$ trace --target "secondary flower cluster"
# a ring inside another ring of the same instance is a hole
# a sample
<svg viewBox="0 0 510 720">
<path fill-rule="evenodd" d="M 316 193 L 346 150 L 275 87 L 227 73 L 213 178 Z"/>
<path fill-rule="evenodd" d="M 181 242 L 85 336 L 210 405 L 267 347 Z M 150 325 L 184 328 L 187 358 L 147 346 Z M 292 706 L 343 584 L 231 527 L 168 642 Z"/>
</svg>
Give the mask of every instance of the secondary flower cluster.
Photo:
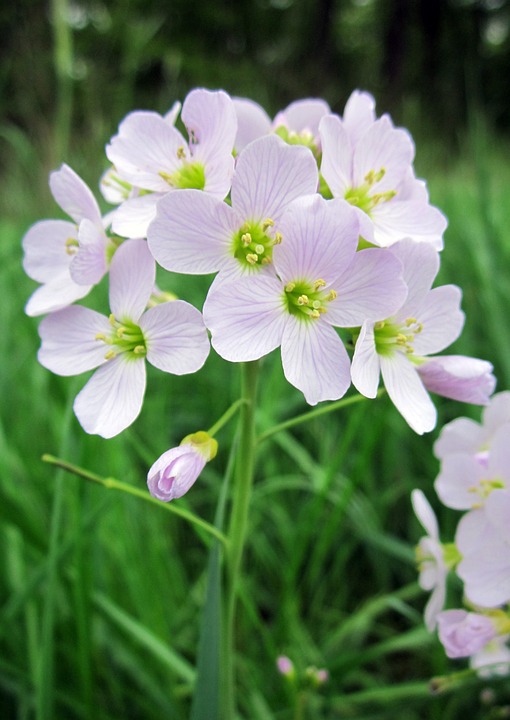
<svg viewBox="0 0 510 720">
<path fill-rule="evenodd" d="M 476 668 L 492 665 L 503 674 L 510 672 L 510 649 L 507 644 L 510 634 L 510 526 L 508 520 L 510 516 L 510 391 L 495 394 L 484 411 L 481 425 L 467 418 L 458 418 L 444 427 L 435 445 L 435 453 L 441 462 L 440 472 L 435 482 L 435 489 L 440 499 L 447 507 L 465 511 L 457 526 L 454 543 L 445 544 L 440 541 L 437 521 L 431 508 L 421 491 L 414 490 L 412 500 L 416 515 L 429 535 L 420 541 L 417 550 L 421 587 L 432 592 L 425 611 L 426 626 L 432 631 L 437 626 L 440 640 L 450 658 L 470 657 L 472 666 Z M 464 586 L 464 609 L 444 610 L 447 576 L 453 570 Z"/>
<path fill-rule="evenodd" d="M 428 390 L 454 399 L 486 404 L 495 384 L 490 363 L 466 357 L 437 355 L 458 338 L 464 321 L 458 288 L 451 285 L 433 288 L 446 222 L 441 212 L 430 204 L 425 183 L 414 176 L 414 144 L 407 131 L 395 127 L 387 114 L 377 119 L 374 99 L 366 92 L 354 91 L 340 117 L 320 98 L 295 101 L 272 120 L 258 104 L 246 99 L 231 99 L 225 92 L 196 89 L 164 115 L 142 111 L 129 113 L 105 149 L 110 165 L 99 182 L 103 197 L 115 207 L 104 216 L 88 186 L 66 164 L 50 175 L 50 188 L 56 201 L 70 220 L 44 220 L 31 227 L 23 239 L 26 274 L 41 284 L 27 303 L 26 312 L 31 316 L 48 315 L 40 324 L 40 363 L 57 374 L 71 375 L 99 368 L 76 398 L 74 410 L 85 431 L 111 438 L 133 422 L 141 410 L 146 383 L 145 360 L 166 373 L 193 373 L 202 367 L 212 346 L 221 357 L 232 362 L 253 361 L 280 347 L 284 376 L 312 404 L 341 398 L 352 384 L 366 397 L 376 396 L 380 375 L 395 406 L 418 434 L 431 430 L 437 421 Z M 156 263 L 172 273 L 215 274 L 202 311 L 161 292 L 155 285 Z M 110 312 L 104 316 L 77 303 L 109 273 Z"/>
</svg>

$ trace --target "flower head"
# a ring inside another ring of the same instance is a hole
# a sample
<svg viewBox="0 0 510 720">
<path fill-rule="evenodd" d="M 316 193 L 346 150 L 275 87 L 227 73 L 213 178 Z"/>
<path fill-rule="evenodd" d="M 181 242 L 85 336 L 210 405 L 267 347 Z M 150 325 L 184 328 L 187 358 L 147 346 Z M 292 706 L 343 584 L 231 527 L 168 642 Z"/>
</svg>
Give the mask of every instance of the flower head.
<svg viewBox="0 0 510 720">
<path fill-rule="evenodd" d="M 444 647 L 448 657 L 453 658 L 468 657 L 480 651 L 492 640 L 498 635 L 496 626 L 489 616 L 463 610 L 449 610 L 439 613 L 437 618 L 439 638 Z"/>
</svg>

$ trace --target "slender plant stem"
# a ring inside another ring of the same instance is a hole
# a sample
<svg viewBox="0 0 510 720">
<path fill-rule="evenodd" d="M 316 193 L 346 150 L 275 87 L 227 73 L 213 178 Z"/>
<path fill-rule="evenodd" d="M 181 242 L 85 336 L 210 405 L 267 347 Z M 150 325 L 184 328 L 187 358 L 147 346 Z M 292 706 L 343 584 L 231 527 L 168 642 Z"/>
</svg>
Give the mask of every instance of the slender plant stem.
<svg viewBox="0 0 510 720">
<path fill-rule="evenodd" d="M 264 432 L 256 439 L 256 443 L 259 444 L 274 435 L 282 431 L 316 418 L 328 413 L 341 409 L 345 407 L 365 401 L 370 399 L 360 394 L 334 401 L 328 405 L 323 405 L 315 409 L 302 414 L 276 425 Z M 377 394 L 377 398 L 381 397 L 386 391 L 383 387 Z"/>
<path fill-rule="evenodd" d="M 224 425 L 228 423 L 230 420 L 240 408 L 244 404 L 248 401 L 244 398 L 240 398 L 234 402 L 222 416 L 208 429 L 207 433 L 212 437 L 214 437 Z"/>
<path fill-rule="evenodd" d="M 73 94 L 73 81 L 72 77 L 73 59 L 73 52 L 72 31 L 67 19 L 69 14 L 68 0 L 51 0 L 51 13 L 53 29 L 54 57 L 54 66 L 57 83 L 57 99 L 55 125 L 54 151 L 58 162 L 65 158 L 68 152 L 72 116 Z"/>
<path fill-rule="evenodd" d="M 223 698 L 224 712 L 222 716 L 225 720 L 235 720 L 236 708 L 234 654 L 235 648 L 235 623 L 238 585 L 247 528 L 249 504 L 253 479 L 255 452 L 255 418 L 258 362 L 251 362 L 242 364 L 242 379 L 241 404 L 239 424 L 239 442 L 234 482 L 232 505 L 228 535 L 227 558 L 227 588 L 226 595 L 223 650 L 224 686 L 224 694 Z"/>
</svg>

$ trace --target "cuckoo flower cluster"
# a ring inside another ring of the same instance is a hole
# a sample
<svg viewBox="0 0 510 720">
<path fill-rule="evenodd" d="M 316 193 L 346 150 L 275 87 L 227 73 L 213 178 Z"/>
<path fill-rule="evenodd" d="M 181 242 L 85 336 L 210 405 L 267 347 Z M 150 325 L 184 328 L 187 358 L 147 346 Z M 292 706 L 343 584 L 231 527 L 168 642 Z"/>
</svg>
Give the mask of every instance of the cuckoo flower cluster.
<svg viewBox="0 0 510 720">
<path fill-rule="evenodd" d="M 375 398 L 381 379 L 395 407 L 418 434 L 431 431 L 437 416 L 428 391 L 458 400 L 486 404 L 495 384 L 489 362 L 441 353 L 459 336 L 464 320 L 460 289 L 451 285 L 434 287 L 447 220 L 430 204 L 426 186 L 413 172 L 414 144 L 408 132 L 395 126 L 387 114 L 377 118 L 373 96 L 355 90 L 340 117 L 322 99 L 297 100 L 271 119 L 262 107 L 248 99 L 231 99 L 225 92 L 196 89 L 164 115 L 146 111 L 130 112 L 106 147 L 107 169 L 99 182 L 103 197 L 113 207 L 104 215 L 88 186 L 66 164 L 49 176 L 52 195 L 70 220 L 44 220 L 31 227 L 23 239 L 26 274 L 41 284 L 29 300 L 25 311 L 32 316 L 46 315 L 40 326 L 40 363 L 57 374 L 71 375 L 97 369 L 75 400 L 74 410 L 85 431 L 111 438 L 133 422 L 141 411 L 146 381 L 145 361 L 172 374 L 194 373 L 204 365 L 211 347 L 228 362 L 255 361 L 280 348 L 284 376 L 312 404 L 341 398 L 352 385 L 367 398 Z M 162 500 L 179 496 L 201 470 L 203 455 L 180 450 L 166 457 L 172 468 L 157 466 L 149 486 Z M 156 264 L 171 273 L 215 275 L 202 309 L 160 291 L 155 284 Z M 78 303 L 107 275 L 111 307 L 104 315 Z"/>
<path fill-rule="evenodd" d="M 441 543 L 435 514 L 421 491 L 414 490 L 412 500 L 416 515 L 427 533 L 417 546 L 417 557 L 420 570 L 420 583 L 423 589 L 432 591 L 425 612 L 426 625 L 431 631 L 436 628 L 447 655 L 452 658 L 469 657 L 473 668 L 482 668 L 481 673 L 510 674 L 510 611 L 510 437 L 510 392 L 502 392 L 493 396 L 484 411 L 481 425 L 467 418 L 458 418 L 444 427 L 435 445 L 435 453 L 440 461 L 440 472 L 435 482 L 435 488 L 441 502 L 448 507 L 464 513 L 458 523 L 453 543 Z M 453 572 L 463 584 L 464 608 L 444 610 L 448 574 Z"/>
</svg>

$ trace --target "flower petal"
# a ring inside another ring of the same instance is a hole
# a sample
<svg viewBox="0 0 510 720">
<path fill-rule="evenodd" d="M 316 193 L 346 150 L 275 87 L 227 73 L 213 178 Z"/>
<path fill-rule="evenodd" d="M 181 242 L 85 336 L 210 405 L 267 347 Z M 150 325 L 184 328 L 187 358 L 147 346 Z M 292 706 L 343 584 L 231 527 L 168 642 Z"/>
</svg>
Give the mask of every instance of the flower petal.
<svg viewBox="0 0 510 720">
<path fill-rule="evenodd" d="M 122 356 L 118 356 L 98 369 L 76 398 L 73 407 L 76 415 L 84 430 L 90 434 L 97 434 L 105 438 L 110 438 L 118 434 L 134 422 L 141 411 L 146 383 L 146 371 L 144 359 L 127 359 Z"/>
<path fill-rule="evenodd" d="M 276 129 L 282 125 L 298 133 L 305 131 L 311 132 L 314 137 L 318 135 L 318 129 L 321 118 L 331 112 L 328 104 L 324 100 L 316 98 L 305 98 L 291 103 L 285 109 L 278 113 L 274 119 L 273 126 Z"/>
<path fill-rule="evenodd" d="M 106 250 L 108 239 L 103 229 L 85 218 L 80 224 L 78 237 L 79 241 L 79 248 L 77 254 L 74 255 L 70 266 L 70 273 L 74 282 L 81 285 L 93 285 L 98 284 L 107 271 L 107 267 Z"/>
<path fill-rule="evenodd" d="M 355 147 L 353 159 L 353 181 L 354 187 L 362 186 L 366 181 L 366 176 L 371 172 L 377 173 L 384 169 L 384 177 L 373 186 L 376 193 L 395 190 L 403 179 L 405 178 L 414 158 L 414 144 L 411 137 L 407 131 L 394 128 L 388 117 L 383 116 L 369 127 Z"/>
<path fill-rule="evenodd" d="M 125 200 L 112 214 L 112 231 L 122 237 L 133 238 L 146 238 L 149 226 L 156 216 L 156 207 L 157 203 L 165 194 L 156 192 Z"/>
<path fill-rule="evenodd" d="M 258 104 L 249 99 L 245 98 L 235 97 L 233 101 L 236 113 L 238 125 L 237 133 L 235 143 L 235 148 L 238 154 L 251 142 L 256 139 L 268 134 L 271 132 L 271 121 L 265 110 Z"/>
<path fill-rule="evenodd" d="M 313 405 L 325 400 L 336 400 L 342 397 L 350 386 L 349 358 L 342 342 L 338 335 L 329 325 L 319 321 L 303 321 L 290 315 L 282 337 L 282 363 L 286 379 L 303 393 L 308 404 Z"/>
<path fill-rule="evenodd" d="M 429 502 L 422 491 L 418 489 L 414 489 L 411 494 L 411 500 L 414 512 L 421 525 L 430 537 L 437 540 L 439 539 L 439 530 L 436 516 Z"/>
<path fill-rule="evenodd" d="M 415 336 L 413 344 L 416 355 L 431 355 L 442 351 L 458 338 L 461 332 L 465 318 L 464 313 L 460 310 L 461 292 L 457 286 L 451 285 L 446 285 L 431 289 L 420 308 L 415 310 L 415 316 L 423 326 L 423 330 Z"/>
<path fill-rule="evenodd" d="M 190 146 L 198 145 L 210 147 L 215 155 L 232 155 L 237 129 L 237 118 L 233 102 L 229 95 L 223 91 L 211 91 L 199 88 L 191 91 L 187 96 L 182 106 L 181 118 L 190 136 Z"/>
<path fill-rule="evenodd" d="M 443 234 L 447 225 L 446 217 L 436 208 L 423 200 L 399 200 L 397 195 L 394 199 L 377 205 L 372 211 L 371 215 L 374 225 L 374 242 L 381 247 L 386 247 L 403 238 L 412 237 L 416 242 L 429 243 L 437 252 L 443 249 Z"/>
<path fill-rule="evenodd" d="M 147 361 L 162 371 L 178 375 L 193 373 L 200 369 L 208 356 L 210 347 L 207 333 L 201 313 L 191 305 L 183 301 L 177 300 L 157 305 L 143 314 L 139 321 L 139 325 L 144 334 L 147 350 Z"/>
<path fill-rule="evenodd" d="M 390 252 L 401 261 L 403 269 L 403 278 L 408 288 L 408 292 L 405 302 L 398 312 L 398 318 L 405 318 L 413 315 L 422 304 L 431 288 L 434 280 L 439 270 L 439 255 L 432 246 L 414 241 L 408 238 L 400 241 L 391 246 Z"/>
<path fill-rule="evenodd" d="M 321 173 L 328 185 L 334 197 L 344 197 L 345 193 L 352 187 L 352 146 L 348 132 L 336 115 L 327 115 L 321 121 L 319 127 L 322 149 Z"/>
<path fill-rule="evenodd" d="M 71 240 L 77 242 L 78 229 L 75 224 L 62 220 L 44 220 L 36 223 L 29 228 L 22 241 L 24 253 L 23 267 L 27 275 L 34 280 L 41 283 L 50 281 L 58 275 L 68 271 L 72 257 L 67 251 L 66 241 Z"/>
<path fill-rule="evenodd" d="M 367 92 L 354 90 L 350 96 L 345 106 L 343 117 L 343 124 L 348 133 L 353 148 L 359 140 L 368 129 L 376 121 L 375 106 L 375 101 L 372 95 Z"/>
<path fill-rule="evenodd" d="M 440 473 L 436 479 L 434 485 L 436 491 L 442 503 L 448 507 L 460 510 L 469 510 L 480 502 L 480 497 L 476 491 L 481 488 L 480 483 L 484 476 L 484 469 L 475 457 L 465 454 L 450 454 L 443 459 Z"/>
<path fill-rule="evenodd" d="M 70 277 L 69 270 L 66 270 L 48 282 L 35 290 L 29 299 L 25 307 L 25 311 L 28 316 L 34 317 L 53 312 L 58 311 L 70 305 L 88 294 L 92 286 L 78 285 Z"/>
<path fill-rule="evenodd" d="M 380 356 L 381 370 L 385 386 L 392 401 L 405 420 L 416 433 L 420 434 L 431 431 L 435 427 L 437 415 L 436 410 L 425 389 L 414 366 L 405 355 L 396 351 L 391 357 Z"/>
<path fill-rule="evenodd" d="M 97 203 L 91 191 L 84 181 L 67 165 L 63 164 L 60 169 L 51 173 L 49 180 L 50 188 L 54 198 L 61 208 L 78 224 L 85 218 L 100 225 L 101 223 L 101 214 Z"/>
<path fill-rule="evenodd" d="M 76 375 L 94 368 L 105 362 L 105 353 L 107 349 L 104 342 L 96 339 L 96 334 L 110 335 L 111 327 L 106 317 L 88 308 L 80 306 L 71 306 L 54 313 L 43 319 L 39 326 L 39 332 L 42 342 L 38 355 L 39 362 L 45 367 L 57 374 L 67 376 Z"/>
<path fill-rule="evenodd" d="M 110 266 L 110 308 L 117 320 L 122 321 L 128 320 L 136 323 L 145 309 L 155 284 L 155 263 L 145 240 L 139 239 L 132 239 L 123 243 L 115 253 Z"/>
<path fill-rule="evenodd" d="M 376 397 L 379 383 L 380 371 L 380 366 L 379 357 L 376 350 L 373 323 L 366 322 L 361 327 L 359 336 L 357 340 L 351 366 L 351 375 L 352 381 L 357 390 L 366 397 L 372 398 Z"/>
<path fill-rule="evenodd" d="M 428 391 L 459 401 L 482 405 L 486 405 L 495 387 L 496 379 L 492 373 L 493 367 L 491 363 L 480 359 L 461 356 L 439 356 L 426 359 L 424 363 L 418 366 L 418 371 L 423 382 Z"/>
</svg>

